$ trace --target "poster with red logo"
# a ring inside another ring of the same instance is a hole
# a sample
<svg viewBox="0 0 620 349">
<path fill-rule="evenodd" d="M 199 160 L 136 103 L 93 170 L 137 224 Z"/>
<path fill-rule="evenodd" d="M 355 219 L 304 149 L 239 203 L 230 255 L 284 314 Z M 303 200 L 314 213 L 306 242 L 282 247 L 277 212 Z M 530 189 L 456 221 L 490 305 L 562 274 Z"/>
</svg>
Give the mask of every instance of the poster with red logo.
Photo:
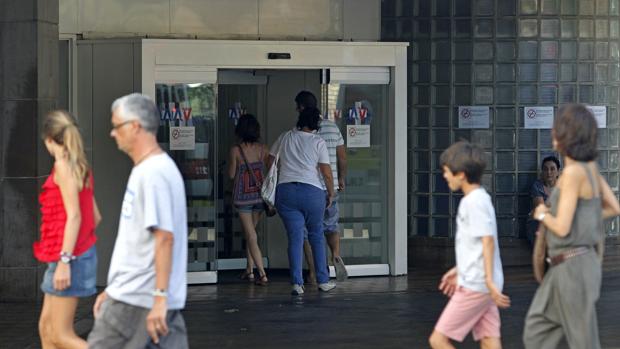
<svg viewBox="0 0 620 349">
<path fill-rule="evenodd" d="M 370 125 L 347 125 L 347 148 L 366 148 L 370 147 Z"/>
</svg>

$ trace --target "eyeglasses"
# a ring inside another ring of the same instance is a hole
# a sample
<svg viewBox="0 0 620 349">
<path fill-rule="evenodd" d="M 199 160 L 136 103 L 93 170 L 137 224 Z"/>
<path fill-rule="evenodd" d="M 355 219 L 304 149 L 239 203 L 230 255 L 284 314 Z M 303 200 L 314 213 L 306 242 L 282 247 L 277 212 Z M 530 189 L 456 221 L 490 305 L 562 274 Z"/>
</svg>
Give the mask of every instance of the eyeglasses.
<svg viewBox="0 0 620 349">
<path fill-rule="evenodd" d="M 114 130 L 116 130 L 121 127 L 132 122 L 137 121 L 135 120 L 130 120 L 114 125 L 112 125 L 111 131 Z"/>
</svg>

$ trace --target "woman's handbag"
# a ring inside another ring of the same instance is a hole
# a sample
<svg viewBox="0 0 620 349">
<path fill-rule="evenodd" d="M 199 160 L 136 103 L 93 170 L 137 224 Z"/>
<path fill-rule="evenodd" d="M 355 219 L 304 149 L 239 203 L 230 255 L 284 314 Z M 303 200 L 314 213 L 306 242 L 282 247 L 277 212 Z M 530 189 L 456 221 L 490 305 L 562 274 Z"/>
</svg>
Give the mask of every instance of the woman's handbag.
<svg viewBox="0 0 620 349">
<path fill-rule="evenodd" d="M 534 247 L 532 265 L 535 279 L 540 283 L 541 283 L 544 277 L 546 270 L 546 253 L 547 251 L 546 232 L 541 223 L 536 233 L 535 243 Z"/>
<path fill-rule="evenodd" d="M 274 161 L 267 174 L 263 182 L 261 190 L 261 195 L 264 201 L 269 205 L 273 207 L 275 206 L 276 189 L 278 182 L 278 165 L 280 153 L 283 144 L 285 140 L 286 135 L 290 135 L 290 131 L 289 131 L 281 140 L 276 153 Z"/>
<path fill-rule="evenodd" d="M 251 169 L 241 146 L 238 146 L 240 150 L 240 153 L 243 159 L 246 166 L 246 170 L 253 178 L 257 186 L 261 188 L 261 198 L 263 199 L 263 203 L 266 215 L 270 217 L 274 216 L 277 212 L 274 206 L 266 202 L 262 197 L 262 193 L 263 183 L 260 182 L 256 176 L 256 174 Z"/>
</svg>

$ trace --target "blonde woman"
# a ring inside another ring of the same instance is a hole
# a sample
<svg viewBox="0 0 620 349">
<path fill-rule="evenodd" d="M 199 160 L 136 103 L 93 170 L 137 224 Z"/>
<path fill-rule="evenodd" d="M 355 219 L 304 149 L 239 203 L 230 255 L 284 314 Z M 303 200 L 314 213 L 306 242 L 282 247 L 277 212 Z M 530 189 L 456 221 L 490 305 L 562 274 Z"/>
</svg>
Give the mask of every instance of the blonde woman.
<svg viewBox="0 0 620 349">
<path fill-rule="evenodd" d="M 47 149 L 54 159 L 54 165 L 48 178 L 43 185 L 39 199 L 41 206 L 42 219 L 40 240 L 34 244 L 34 255 L 40 261 L 48 264 L 41 286 L 45 295 L 39 322 L 39 332 L 43 349 L 52 348 L 87 348 L 87 343 L 75 334 L 73 327 L 75 313 L 79 298 L 91 296 L 96 293 L 95 283 L 96 279 L 97 257 L 95 247 L 96 237 L 94 231 L 101 219 L 93 194 L 93 180 L 92 173 L 85 156 L 82 139 L 74 119 L 66 111 L 53 111 L 46 116 L 43 126 L 43 139 Z"/>
</svg>

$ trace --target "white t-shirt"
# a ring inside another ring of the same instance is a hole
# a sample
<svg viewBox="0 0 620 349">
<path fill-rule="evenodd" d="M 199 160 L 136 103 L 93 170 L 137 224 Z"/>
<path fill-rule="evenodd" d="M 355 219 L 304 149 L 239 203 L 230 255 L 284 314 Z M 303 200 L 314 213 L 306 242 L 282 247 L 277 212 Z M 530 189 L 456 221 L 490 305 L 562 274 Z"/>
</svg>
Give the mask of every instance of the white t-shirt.
<svg viewBox="0 0 620 349">
<path fill-rule="evenodd" d="M 341 133 L 339 128 L 333 121 L 326 119 L 322 119 L 320 123 L 320 128 L 317 133 L 320 137 L 324 139 L 326 143 L 329 155 L 330 161 L 330 165 L 332 170 L 334 186 L 334 190 L 338 188 L 338 179 L 337 156 L 337 152 L 336 150 L 338 146 L 344 145 L 344 140 Z M 319 176 L 322 183 L 323 183 L 323 177 Z"/>
<path fill-rule="evenodd" d="M 306 183 L 317 187 L 324 190 L 321 180 L 322 175 L 319 170 L 318 163 L 330 165 L 330 160 L 329 155 L 325 141 L 318 135 L 293 129 L 293 130 L 282 134 L 271 147 L 270 154 L 274 157 L 280 147 L 279 167 L 278 184 L 294 182 Z M 282 142 L 282 147 L 279 146 Z"/>
<path fill-rule="evenodd" d="M 187 241 L 187 220 L 185 191 L 183 179 L 173 160 L 167 154 L 163 153 L 149 157 L 133 168 L 128 181 L 123 201 L 118 231 L 109 271 L 106 291 L 111 298 L 136 306 L 152 309 L 153 301 L 152 293 L 155 288 L 155 240 L 151 229 L 155 228 L 173 233 L 174 238 L 171 271 L 169 280 L 167 304 L 169 309 L 184 309 L 186 297 Z"/>
<path fill-rule="evenodd" d="M 493 279 L 497 288 L 502 291 L 504 280 L 497 236 L 497 227 L 495 213 L 489 194 L 482 187 L 472 191 L 461 199 L 458 207 L 457 220 L 457 231 L 455 241 L 456 260 L 458 273 L 458 284 L 468 289 L 479 292 L 488 293 L 485 281 L 485 276 L 482 237 L 491 235 L 494 239 L 494 254 Z"/>
</svg>

